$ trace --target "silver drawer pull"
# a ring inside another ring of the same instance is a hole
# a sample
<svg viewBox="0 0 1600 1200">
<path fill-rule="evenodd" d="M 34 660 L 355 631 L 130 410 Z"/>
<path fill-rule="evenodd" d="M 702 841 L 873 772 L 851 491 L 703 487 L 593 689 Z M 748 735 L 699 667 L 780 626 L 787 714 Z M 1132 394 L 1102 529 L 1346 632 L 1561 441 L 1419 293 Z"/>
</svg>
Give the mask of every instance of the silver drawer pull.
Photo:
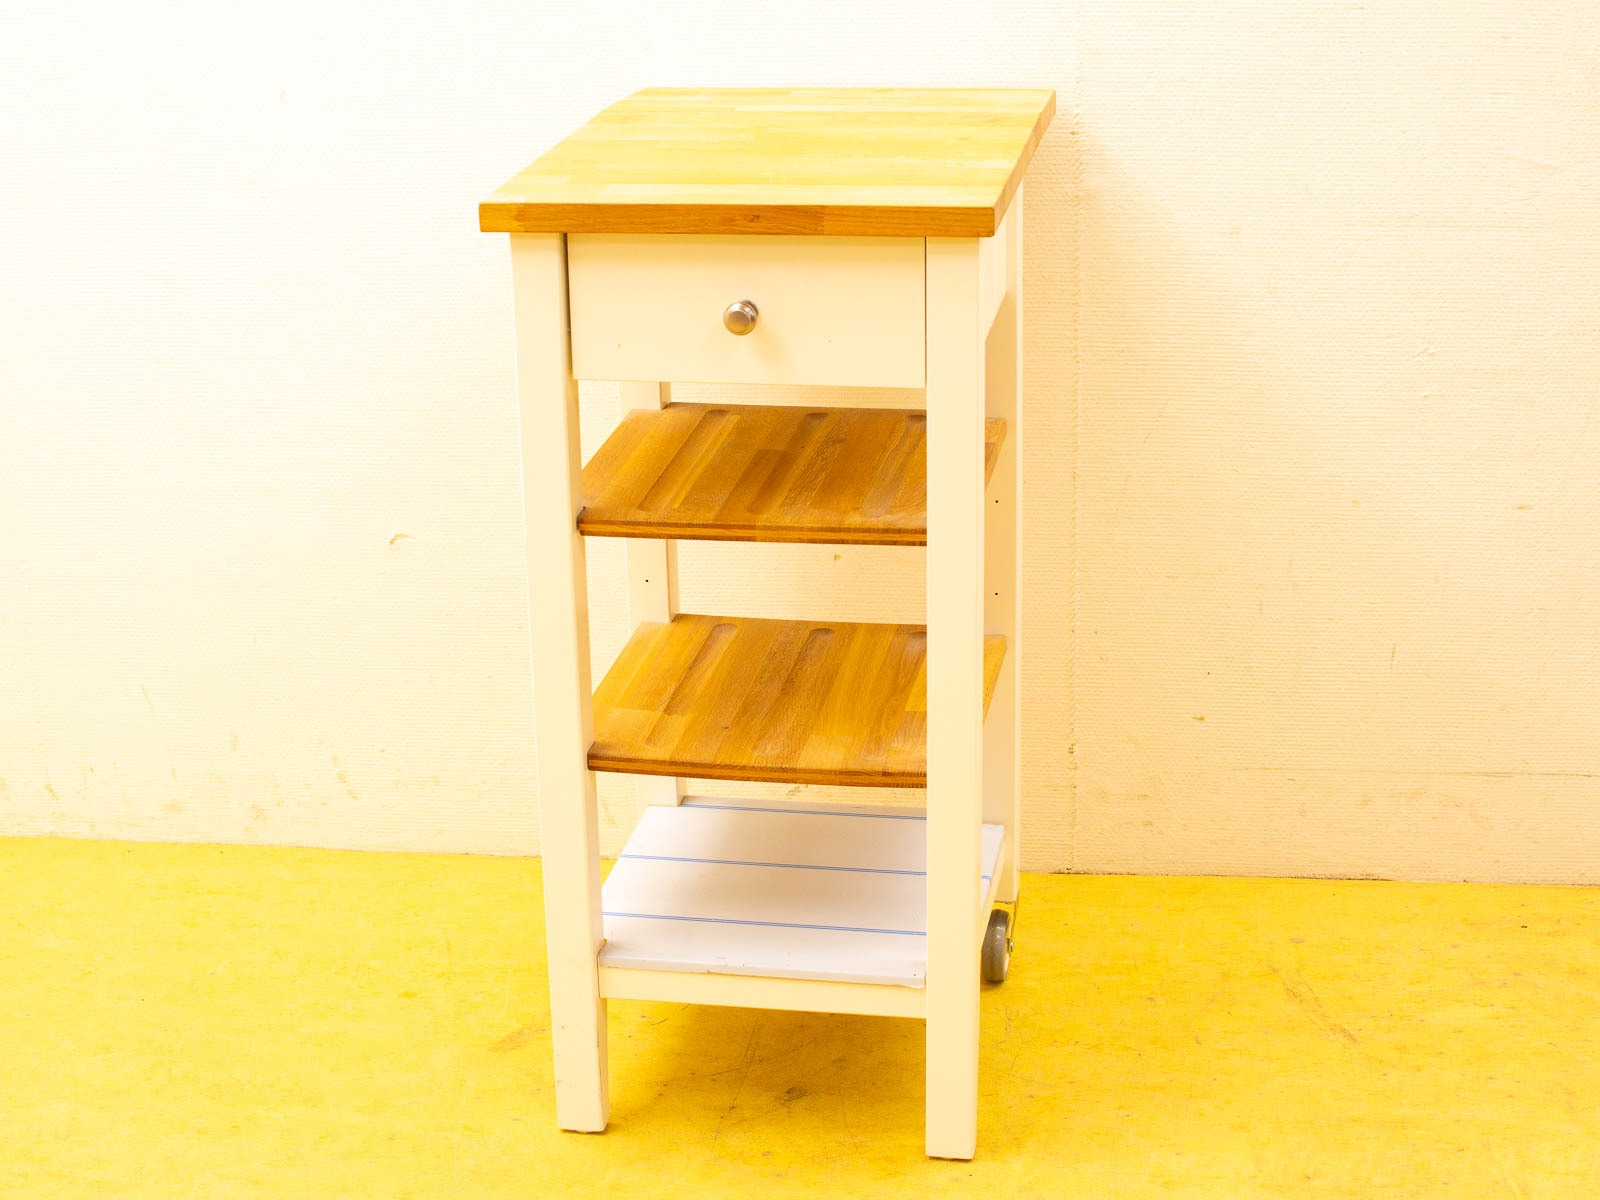
<svg viewBox="0 0 1600 1200">
<path fill-rule="evenodd" d="M 743 336 L 755 329 L 759 314 L 753 302 L 746 300 L 740 300 L 728 306 L 723 315 L 723 322 L 726 329 L 733 334 Z"/>
</svg>

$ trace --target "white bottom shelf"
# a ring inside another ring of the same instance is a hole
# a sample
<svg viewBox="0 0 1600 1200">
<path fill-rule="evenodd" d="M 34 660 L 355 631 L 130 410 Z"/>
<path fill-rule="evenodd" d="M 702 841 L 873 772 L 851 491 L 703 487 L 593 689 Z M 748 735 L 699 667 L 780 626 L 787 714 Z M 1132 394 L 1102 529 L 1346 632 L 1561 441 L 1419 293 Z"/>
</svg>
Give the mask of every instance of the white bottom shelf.
<svg viewBox="0 0 1600 1200">
<path fill-rule="evenodd" d="M 602 967 L 923 987 L 926 971 L 926 822 L 920 810 L 868 806 L 822 810 L 693 797 L 680 806 L 647 808 L 605 883 L 603 893 L 605 944 L 598 959 Z M 978 902 L 986 900 L 1003 844 L 1003 827 L 983 825 Z"/>
</svg>

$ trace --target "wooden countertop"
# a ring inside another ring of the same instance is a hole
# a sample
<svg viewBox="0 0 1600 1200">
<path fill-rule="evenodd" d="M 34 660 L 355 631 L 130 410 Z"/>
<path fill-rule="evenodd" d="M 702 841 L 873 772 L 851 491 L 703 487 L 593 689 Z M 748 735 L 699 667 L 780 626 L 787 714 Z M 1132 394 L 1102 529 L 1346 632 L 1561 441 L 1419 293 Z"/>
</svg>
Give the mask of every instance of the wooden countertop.
<svg viewBox="0 0 1600 1200">
<path fill-rule="evenodd" d="M 741 233 L 932 237 L 989 236 L 994 232 L 1055 109 L 1052 90 L 903 89 L 646 89 L 606 109 L 495 192 L 480 205 L 480 227 L 487 232 L 726 234 Z"/>
</svg>

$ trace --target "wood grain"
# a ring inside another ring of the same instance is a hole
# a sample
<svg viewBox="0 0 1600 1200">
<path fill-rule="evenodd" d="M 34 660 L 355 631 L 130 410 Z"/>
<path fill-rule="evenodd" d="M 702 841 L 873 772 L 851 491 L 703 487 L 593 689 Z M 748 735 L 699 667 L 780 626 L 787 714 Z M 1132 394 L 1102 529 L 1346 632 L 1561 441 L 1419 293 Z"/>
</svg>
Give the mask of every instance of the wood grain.
<svg viewBox="0 0 1600 1200">
<path fill-rule="evenodd" d="M 595 734 L 588 761 L 592 770 L 790 783 L 922 787 L 926 781 L 926 633 L 916 625 L 790 621 L 681 614 L 669 623 L 645 623 L 638 628 L 594 694 Z M 987 636 L 984 647 L 984 703 L 987 707 L 1005 655 L 1004 638 Z"/>
<path fill-rule="evenodd" d="M 993 234 L 1055 109 L 1050 90 L 906 89 L 645 89 L 605 110 L 491 195 L 480 207 L 480 227 L 487 232 L 677 233 L 985 237 Z"/>
<path fill-rule="evenodd" d="M 926 417 L 920 410 L 672 404 L 662 409 L 629 412 L 582 472 L 583 506 L 578 518 L 579 532 L 592 536 L 920 546 L 926 542 Z M 985 432 L 986 469 L 992 473 L 1006 432 L 1005 422 L 988 420 Z"/>
</svg>

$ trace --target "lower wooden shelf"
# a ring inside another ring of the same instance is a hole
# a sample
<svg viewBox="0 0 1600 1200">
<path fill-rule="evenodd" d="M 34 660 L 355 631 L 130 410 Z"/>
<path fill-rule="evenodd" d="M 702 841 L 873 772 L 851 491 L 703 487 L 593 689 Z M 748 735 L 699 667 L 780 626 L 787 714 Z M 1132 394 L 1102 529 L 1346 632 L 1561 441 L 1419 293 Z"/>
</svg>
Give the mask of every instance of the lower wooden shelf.
<svg viewBox="0 0 1600 1200">
<path fill-rule="evenodd" d="M 647 809 L 603 886 L 605 943 L 598 958 L 601 968 L 768 978 L 921 988 L 926 976 L 926 822 L 921 809 L 882 807 L 812 809 L 723 799 L 691 798 L 679 806 Z M 1003 846 L 1004 828 L 985 824 L 982 839 L 982 879 L 974 881 L 979 904 L 989 901 Z"/>
<path fill-rule="evenodd" d="M 790 621 L 681 614 L 668 623 L 644 623 L 636 631 L 594 694 L 594 739 L 587 759 L 592 770 L 723 779 L 922 788 L 926 781 L 926 632 L 916 625 Z M 986 713 L 1005 654 L 1004 638 L 985 637 L 983 703 Z"/>
</svg>

